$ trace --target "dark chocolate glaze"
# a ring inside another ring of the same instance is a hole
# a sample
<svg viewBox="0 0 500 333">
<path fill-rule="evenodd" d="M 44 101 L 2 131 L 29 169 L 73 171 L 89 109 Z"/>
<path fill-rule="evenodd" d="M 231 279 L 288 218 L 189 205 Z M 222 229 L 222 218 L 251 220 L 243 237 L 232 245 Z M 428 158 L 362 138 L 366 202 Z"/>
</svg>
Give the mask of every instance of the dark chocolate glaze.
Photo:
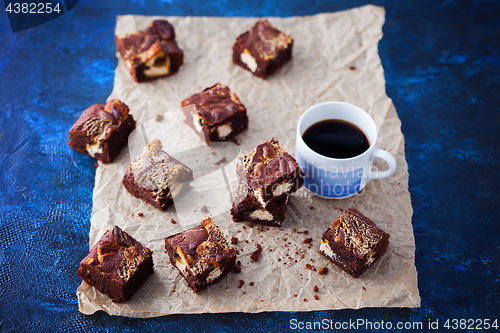
<svg viewBox="0 0 500 333">
<path fill-rule="evenodd" d="M 227 86 L 218 83 L 213 86 L 205 89 L 201 93 L 195 94 L 182 101 L 181 105 L 184 107 L 189 105 L 193 105 L 196 107 L 196 111 L 202 118 L 204 123 L 211 125 L 218 124 L 231 117 L 238 112 L 246 112 L 246 108 L 240 101 L 237 95 L 232 92 Z"/>
<path fill-rule="evenodd" d="M 168 238 L 171 246 L 177 248 L 181 248 L 185 252 L 191 255 L 191 256 L 195 256 L 197 247 L 203 242 L 208 239 L 208 234 L 205 228 L 201 225 L 192 228 L 180 233 L 175 235 Z"/>
</svg>

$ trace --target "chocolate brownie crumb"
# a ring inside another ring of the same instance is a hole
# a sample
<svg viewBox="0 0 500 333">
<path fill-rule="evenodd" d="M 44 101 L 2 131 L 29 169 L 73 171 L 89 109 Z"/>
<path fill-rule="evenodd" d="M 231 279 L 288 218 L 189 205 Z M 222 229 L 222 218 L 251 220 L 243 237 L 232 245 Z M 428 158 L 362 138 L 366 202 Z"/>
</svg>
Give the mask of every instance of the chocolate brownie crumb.
<svg viewBox="0 0 500 333">
<path fill-rule="evenodd" d="M 170 221 L 172 224 L 176 224 L 176 222 L 172 217 Z"/>
<path fill-rule="evenodd" d="M 295 294 L 292 296 L 296 297 L 299 295 Z"/>
<path fill-rule="evenodd" d="M 315 208 L 312 206 L 310 206 L 310 209 L 313 210 Z"/>
<path fill-rule="evenodd" d="M 304 302 L 308 302 L 307 298 L 304 298 L 303 300 Z"/>
<path fill-rule="evenodd" d="M 317 285 L 316 284 L 313 288 L 314 293 L 315 292 L 318 292 L 319 289 Z"/>
<path fill-rule="evenodd" d="M 226 157 L 224 157 L 218 161 L 213 164 L 216 166 L 218 166 L 223 163 L 227 162 L 227 161 Z"/>
<path fill-rule="evenodd" d="M 326 267 L 321 267 L 318 272 L 319 275 L 326 275 L 328 272 L 328 268 Z"/>
<path fill-rule="evenodd" d="M 205 206 L 204 206 L 199 210 L 204 213 L 208 213 L 209 211 L 207 207 Z"/>
<path fill-rule="evenodd" d="M 232 237 L 231 240 L 231 244 L 235 245 L 236 243 L 237 245 L 238 239 L 237 237 L 236 237 Z"/>
<path fill-rule="evenodd" d="M 253 222 L 250 222 L 249 225 L 250 228 L 253 228 Z"/>
<path fill-rule="evenodd" d="M 317 300 L 319 300 L 319 296 L 318 295 L 314 295 L 314 299 Z"/>
<path fill-rule="evenodd" d="M 367 290 L 366 289 L 363 285 L 362 288 L 363 290 Z"/>
<path fill-rule="evenodd" d="M 306 264 L 305 267 L 307 270 L 311 270 L 312 266 L 310 264 Z"/>
<path fill-rule="evenodd" d="M 235 266 L 234 271 L 236 273 L 240 273 L 241 271 L 241 267 L 239 266 Z"/>
<path fill-rule="evenodd" d="M 254 251 L 251 255 L 252 256 L 250 256 L 253 261 L 257 261 L 259 258 L 262 251 L 262 248 L 260 244 L 256 244 L 257 248 L 258 249 Z"/>
<path fill-rule="evenodd" d="M 356 67 L 354 66 L 350 66 L 349 69 L 352 70 L 356 70 Z"/>
<path fill-rule="evenodd" d="M 144 214 L 140 212 L 139 214 L 138 212 L 138 216 L 141 217 L 144 215 Z"/>
<path fill-rule="evenodd" d="M 254 282 L 250 282 L 249 284 L 250 286 L 254 286 Z"/>
<path fill-rule="evenodd" d="M 312 238 L 308 238 L 304 240 L 303 243 L 306 244 L 310 244 L 312 242 Z"/>
<path fill-rule="evenodd" d="M 245 282 L 244 280 L 239 280 L 239 283 L 238 288 L 241 289 Z"/>
<path fill-rule="evenodd" d="M 161 122 L 163 120 L 164 116 L 160 114 L 156 116 L 155 119 L 157 122 Z"/>
</svg>

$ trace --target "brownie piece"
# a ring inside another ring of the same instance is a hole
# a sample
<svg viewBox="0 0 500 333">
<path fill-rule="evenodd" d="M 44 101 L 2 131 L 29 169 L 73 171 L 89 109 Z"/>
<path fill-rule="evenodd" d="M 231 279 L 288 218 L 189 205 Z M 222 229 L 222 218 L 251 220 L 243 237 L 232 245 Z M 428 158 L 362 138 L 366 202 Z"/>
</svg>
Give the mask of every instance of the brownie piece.
<svg viewBox="0 0 500 333">
<path fill-rule="evenodd" d="M 217 283 L 229 272 L 234 269 L 236 261 L 236 249 L 231 247 L 224 236 L 211 218 L 206 215 L 200 225 L 177 234 L 170 236 L 165 239 L 165 247 L 171 262 L 180 272 L 186 280 L 189 286 L 196 292 L 205 289 L 208 285 Z"/>
<path fill-rule="evenodd" d="M 120 34 L 115 36 L 117 49 L 127 68 L 135 81 L 139 83 L 174 74 L 183 63 L 184 55 L 183 51 L 179 48 L 175 39 L 175 32 L 173 27 L 167 20 L 155 20 L 148 28 L 142 31 L 126 34 Z"/>
<path fill-rule="evenodd" d="M 254 75 L 264 79 L 273 73 L 291 59 L 292 55 L 293 39 L 289 36 L 283 33 L 274 27 L 265 19 L 260 19 L 250 30 L 238 36 L 233 48 L 233 62 L 245 69 L 250 71 Z"/>
<path fill-rule="evenodd" d="M 343 212 L 338 218 L 327 230 L 323 235 L 319 252 L 336 265 L 353 277 L 357 278 L 363 273 L 386 252 L 389 244 L 389 239 L 390 235 L 376 226 L 374 222 L 362 214 L 356 209 L 351 207 Z"/>
<path fill-rule="evenodd" d="M 105 293 L 115 301 L 126 301 L 132 297 L 154 271 L 153 266 L 152 251 L 133 238 L 117 226 L 115 226 L 105 232 L 101 239 L 93 246 L 89 253 L 81 262 L 77 274 L 88 284 L 95 287 L 101 292 Z"/>
<path fill-rule="evenodd" d="M 298 190 L 304 184 L 304 174 L 295 159 L 281 148 L 278 141 L 273 139 L 259 145 L 251 152 L 242 156 L 237 166 L 237 174 L 240 182 L 246 182 L 253 192 L 253 196 L 265 207 L 267 202 L 284 194 L 288 195 Z"/>
<path fill-rule="evenodd" d="M 233 221 L 238 222 L 251 222 L 271 226 L 281 226 L 285 218 L 285 213 L 289 195 L 283 194 L 276 198 L 272 199 L 264 206 L 257 200 L 249 186 L 244 182 L 240 182 L 236 193 L 236 197 L 232 205 L 231 212 Z"/>
<path fill-rule="evenodd" d="M 118 156 L 121 151 L 128 143 L 128 136 L 136 128 L 136 123 L 132 115 L 130 115 L 128 106 L 119 100 L 111 100 L 104 104 L 96 104 L 87 108 L 71 128 L 69 132 L 69 139 L 68 144 L 72 149 L 97 159 L 104 163 L 110 163 Z"/>
<path fill-rule="evenodd" d="M 130 165 L 122 181 L 123 184 L 129 193 L 163 211 L 173 204 L 173 198 L 181 193 L 184 189 L 188 187 L 188 182 L 193 180 L 193 171 L 189 168 L 162 150 L 162 144 L 160 140 L 155 139 L 143 149 L 143 154 L 138 156 Z"/>
<path fill-rule="evenodd" d="M 202 139 L 204 139 L 209 146 L 212 141 L 225 141 L 231 139 L 236 135 L 240 133 L 248 127 L 248 120 L 246 108 L 240 101 L 237 95 L 230 90 L 227 86 L 218 83 L 213 86 L 205 89 L 201 93 L 195 94 L 183 100 L 181 104 L 186 118 L 185 122 L 199 134 Z M 192 105 L 192 107 L 187 106 Z"/>
</svg>

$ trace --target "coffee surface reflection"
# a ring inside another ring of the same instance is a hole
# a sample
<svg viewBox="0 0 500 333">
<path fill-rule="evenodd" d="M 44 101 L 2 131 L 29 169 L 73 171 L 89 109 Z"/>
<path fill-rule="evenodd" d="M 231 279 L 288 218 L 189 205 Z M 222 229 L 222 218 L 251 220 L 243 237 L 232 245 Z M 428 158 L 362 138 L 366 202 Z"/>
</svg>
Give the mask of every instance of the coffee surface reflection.
<svg viewBox="0 0 500 333">
<path fill-rule="evenodd" d="M 338 158 L 342 159 L 355 157 L 363 153 L 370 147 L 370 143 L 363 131 L 353 124 L 344 120 L 328 119 L 316 123 L 307 128 L 302 136 L 305 143 L 312 150 L 321 155 L 332 158 Z"/>
</svg>

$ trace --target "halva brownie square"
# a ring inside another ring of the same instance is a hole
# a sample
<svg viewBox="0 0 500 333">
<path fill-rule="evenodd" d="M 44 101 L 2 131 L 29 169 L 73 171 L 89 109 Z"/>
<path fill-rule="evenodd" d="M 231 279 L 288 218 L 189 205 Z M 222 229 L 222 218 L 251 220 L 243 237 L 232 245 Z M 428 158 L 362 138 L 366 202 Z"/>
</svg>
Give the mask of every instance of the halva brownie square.
<svg viewBox="0 0 500 333">
<path fill-rule="evenodd" d="M 152 251 L 143 245 L 117 226 L 115 226 L 105 232 L 101 239 L 94 245 L 87 256 L 82 260 L 77 273 L 86 283 L 97 288 L 100 292 L 105 293 L 115 301 L 119 302 L 126 301 L 132 297 L 154 271 L 152 255 Z"/>
<path fill-rule="evenodd" d="M 210 217 L 205 216 L 200 225 L 177 234 L 170 236 L 165 239 L 165 247 L 171 262 L 180 272 L 184 277 L 190 287 L 196 292 L 205 289 L 208 285 L 216 283 L 233 270 L 236 262 L 236 250 L 229 245 L 225 237 Z"/>
<path fill-rule="evenodd" d="M 285 213 L 289 195 L 284 194 L 267 202 L 265 206 L 261 204 L 253 194 L 253 192 L 245 182 L 240 182 L 236 193 L 236 197 L 232 205 L 231 212 L 232 218 L 234 222 L 251 222 L 271 226 L 281 226 L 285 218 Z"/>
<path fill-rule="evenodd" d="M 264 79 L 273 73 L 291 59 L 292 55 L 293 38 L 283 33 L 274 27 L 265 19 L 260 19 L 251 29 L 238 37 L 233 47 L 233 62 L 245 69 L 250 71 L 254 75 Z"/>
<path fill-rule="evenodd" d="M 225 141 L 230 139 L 244 130 L 248 128 L 248 120 L 246 108 L 241 102 L 236 94 L 231 91 L 227 86 L 218 83 L 213 86 L 205 89 L 200 93 L 195 94 L 183 100 L 181 104 L 186 118 L 186 123 L 198 133 L 202 139 L 204 139 L 209 146 L 212 141 Z"/>
<path fill-rule="evenodd" d="M 193 171 L 185 165 L 162 150 L 162 144 L 160 140 L 154 139 L 144 148 L 143 153 L 136 158 L 130 165 L 122 181 L 123 184 L 129 193 L 163 211 L 173 204 L 173 198 L 181 193 L 183 189 L 189 186 L 188 182 L 193 180 Z"/>
<path fill-rule="evenodd" d="M 298 190 L 304 184 L 304 174 L 294 157 L 293 157 L 281 148 L 278 141 L 273 139 L 259 145 L 251 152 L 242 156 L 237 166 L 237 174 L 240 182 L 246 182 L 253 192 L 253 195 L 264 207 L 269 200 L 279 197 L 284 194 L 288 195 Z"/>
<path fill-rule="evenodd" d="M 179 48 L 175 39 L 175 31 L 172 25 L 166 20 L 155 20 L 148 28 L 142 31 L 126 34 L 120 34 L 115 36 L 117 49 L 127 68 L 135 81 L 139 83 L 174 74 L 183 63 L 184 55 L 183 51 Z"/>
<path fill-rule="evenodd" d="M 376 226 L 374 222 L 362 214 L 356 209 L 351 207 L 343 212 L 333 224 L 327 229 L 322 238 L 319 252 L 340 268 L 356 279 L 363 273 L 385 253 L 388 247 L 390 235 Z"/>
<path fill-rule="evenodd" d="M 136 123 L 133 117 L 129 112 L 128 106 L 124 103 L 118 100 L 111 100 L 104 104 L 96 104 L 87 108 L 71 128 L 69 132 L 69 140 L 68 144 L 72 149 L 97 159 L 105 163 L 110 163 L 118 156 L 121 151 L 128 143 L 128 136 L 136 128 Z"/>
</svg>

